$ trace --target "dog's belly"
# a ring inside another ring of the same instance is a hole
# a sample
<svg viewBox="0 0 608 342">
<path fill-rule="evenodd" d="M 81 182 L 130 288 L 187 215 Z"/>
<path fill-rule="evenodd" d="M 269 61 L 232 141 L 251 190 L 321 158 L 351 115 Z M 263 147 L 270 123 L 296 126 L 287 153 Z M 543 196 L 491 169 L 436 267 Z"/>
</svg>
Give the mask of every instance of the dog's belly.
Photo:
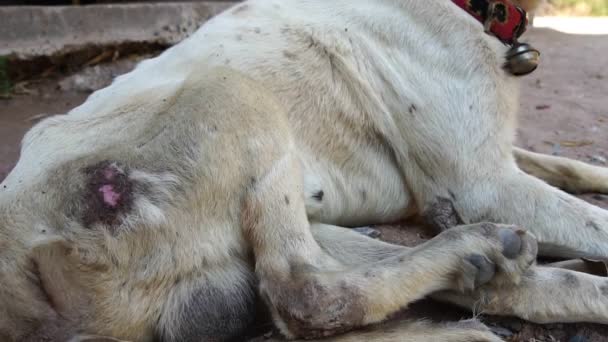
<svg viewBox="0 0 608 342">
<path fill-rule="evenodd" d="M 359 150 L 345 162 L 308 153 L 300 153 L 300 159 L 303 167 L 304 191 L 307 215 L 311 221 L 349 227 L 353 227 L 390 222 L 394 222 L 405 217 L 412 212 L 412 201 L 399 170 L 388 155 L 376 152 Z"/>
</svg>

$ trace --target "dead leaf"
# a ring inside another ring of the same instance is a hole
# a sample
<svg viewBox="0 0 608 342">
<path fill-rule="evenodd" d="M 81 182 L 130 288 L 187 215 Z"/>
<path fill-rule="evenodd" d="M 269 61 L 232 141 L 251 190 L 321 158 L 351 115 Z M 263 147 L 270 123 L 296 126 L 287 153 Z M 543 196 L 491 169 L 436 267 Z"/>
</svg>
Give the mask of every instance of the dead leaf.
<svg viewBox="0 0 608 342">
<path fill-rule="evenodd" d="M 594 144 L 594 142 L 590 140 L 575 141 L 571 140 L 563 140 L 565 141 L 560 141 L 560 145 L 567 147 L 578 147 L 590 145 Z"/>
<path fill-rule="evenodd" d="M 98 64 L 104 60 L 109 58 L 113 56 L 114 55 L 114 51 L 112 50 L 107 50 L 90 60 L 83 65 L 88 66 L 92 66 Z"/>
<path fill-rule="evenodd" d="M 22 81 L 15 84 L 13 89 L 13 93 L 15 94 L 22 95 L 36 95 L 37 93 L 38 92 L 29 88 L 30 82 L 26 81 Z"/>
<path fill-rule="evenodd" d="M 49 76 L 56 71 L 57 67 L 56 65 L 53 65 L 51 66 L 45 70 L 40 74 L 40 78 L 45 78 Z"/>
<path fill-rule="evenodd" d="M 43 114 L 39 114 L 28 117 L 25 121 L 26 122 L 30 122 L 37 121 L 39 120 L 47 117 L 51 115 L 50 114 L 42 113 Z"/>
</svg>

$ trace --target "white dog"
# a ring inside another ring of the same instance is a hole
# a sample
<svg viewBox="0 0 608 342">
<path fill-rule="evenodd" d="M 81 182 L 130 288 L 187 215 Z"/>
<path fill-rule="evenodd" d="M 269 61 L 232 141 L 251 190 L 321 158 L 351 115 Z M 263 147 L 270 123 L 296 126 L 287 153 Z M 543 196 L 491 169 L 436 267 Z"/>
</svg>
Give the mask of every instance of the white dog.
<svg viewBox="0 0 608 342">
<path fill-rule="evenodd" d="M 488 1 L 472 1 L 463 9 L 450 0 L 251 0 L 240 4 L 209 21 L 191 37 L 121 77 L 69 113 L 42 121 L 24 137 L 20 162 L 0 186 L 0 341 L 80 341 L 93 339 L 147 341 L 226 341 L 239 336 L 255 316 L 258 295 L 271 313 L 275 324 L 287 338 L 317 338 L 333 335 L 333 341 L 500 341 L 478 321 L 441 325 L 401 322 L 349 333 L 356 328 L 380 322 L 413 301 L 429 295 L 487 313 L 518 316 L 536 322 L 608 322 L 608 280 L 583 273 L 534 265 L 536 254 L 566 257 L 608 259 L 608 213 L 549 185 L 531 174 L 568 189 L 608 192 L 608 171 L 570 160 L 531 153 L 513 147 L 518 101 L 518 80 L 504 69 L 508 44 L 519 32 L 504 31 L 516 14 L 509 2 L 497 18 L 504 23 L 482 25 L 475 6 L 489 6 Z M 442 233 L 424 244 L 412 249 L 384 243 L 344 228 L 391 222 L 418 214 Z"/>
</svg>

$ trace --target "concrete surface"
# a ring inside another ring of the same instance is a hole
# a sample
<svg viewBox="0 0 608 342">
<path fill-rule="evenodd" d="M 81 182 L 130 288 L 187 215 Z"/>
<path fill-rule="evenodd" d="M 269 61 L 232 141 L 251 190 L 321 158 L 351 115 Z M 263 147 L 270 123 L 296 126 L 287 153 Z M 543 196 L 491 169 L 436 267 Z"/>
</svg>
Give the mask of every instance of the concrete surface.
<svg viewBox="0 0 608 342">
<path fill-rule="evenodd" d="M 535 17 L 534 22 L 534 26 L 538 28 L 550 28 L 561 32 L 573 34 L 600 35 L 608 35 L 608 17 L 560 17 L 548 16 L 546 17 Z"/>
<path fill-rule="evenodd" d="M 159 43 L 171 45 L 185 38 L 212 16 L 232 5 L 232 2 L 204 2 L 190 2 L 119 4 L 80 6 L 28 6 L 0 7 L 0 56 L 7 55 L 17 59 L 29 59 L 40 56 L 46 56 L 73 51 L 91 45 L 101 46 L 137 42 Z"/>
</svg>

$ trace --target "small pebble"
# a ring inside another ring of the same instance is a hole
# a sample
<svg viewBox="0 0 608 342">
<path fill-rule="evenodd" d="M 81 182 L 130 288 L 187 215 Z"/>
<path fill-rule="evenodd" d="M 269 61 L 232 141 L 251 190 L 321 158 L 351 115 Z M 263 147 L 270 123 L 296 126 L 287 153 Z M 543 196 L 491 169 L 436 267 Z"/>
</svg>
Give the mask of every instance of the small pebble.
<svg viewBox="0 0 608 342">
<path fill-rule="evenodd" d="M 513 321 L 507 321 L 502 323 L 505 327 L 515 332 L 520 332 L 522 329 L 522 324 L 521 322 L 516 320 L 511 320 Z"/>
<path fill-rule="evenodd" d="M 353 228 L 353 231 L 374 239 L 376 239 L 380 237 L 382 233 L 378 230 L 374 229 L 370 227 L 356 227 L 358 228 Z"/>
<path fill-rule="evenodd" d="M 551 105 L 545 104 L 541 104 L 534 107 L 538 110 L 543 110 L 550 109 L 551 107 Z"/>
<path fill-rule="evenodd" d="M 602 156 L 598 155 L 595 155 L 590 158 L 591 160 L 591 162 L 605 164 L 607 163 L 607 159 Z"/>
<path fill-rule="evenodd" d="M 552 155 L 559 156 L 561 153 L 561 145 L 558 143 L 556 143 L 552 145 Z"/>
<path fill-rule="evenodd" d="M 505 328 L 497 326 L 491 325 L 493 326 L 489 326 L 490 330 L 495 334 L 499 336 L 504 338 L 509 337 L 513 335 L 513 332 Z"/>
</svg>

